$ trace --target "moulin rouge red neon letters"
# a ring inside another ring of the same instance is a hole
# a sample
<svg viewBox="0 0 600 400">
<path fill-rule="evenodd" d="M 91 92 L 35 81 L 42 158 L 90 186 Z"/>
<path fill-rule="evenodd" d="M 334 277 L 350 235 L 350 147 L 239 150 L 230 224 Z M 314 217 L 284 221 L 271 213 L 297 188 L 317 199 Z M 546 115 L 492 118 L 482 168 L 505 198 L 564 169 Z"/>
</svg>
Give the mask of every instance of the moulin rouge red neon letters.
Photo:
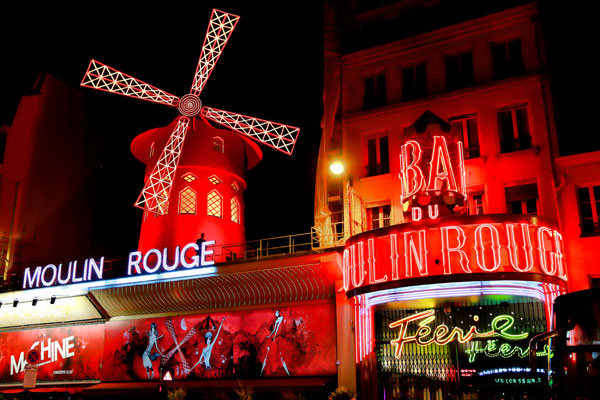
<svg viewBox="0 0 600 400">
<path fill-rule="evenodd" d="M 494 222 L 501 217 L 489 216 L 490 222 L 471 224 L 442 226 L 437 220 L 435 226 L 417 230 L 408 230 L 409 226 L 401 226 L 390 228 L 381 236 L 362 239 L 360 235 L 350 240 L 343 254 L 344 287 L 346 291 L 363 286 L 404 279 L 440 275 L 482 273 L 534 273 L 567 280 L 562 237 L 559 232 L 549 227 L 532 223 Z"/>
</svg>

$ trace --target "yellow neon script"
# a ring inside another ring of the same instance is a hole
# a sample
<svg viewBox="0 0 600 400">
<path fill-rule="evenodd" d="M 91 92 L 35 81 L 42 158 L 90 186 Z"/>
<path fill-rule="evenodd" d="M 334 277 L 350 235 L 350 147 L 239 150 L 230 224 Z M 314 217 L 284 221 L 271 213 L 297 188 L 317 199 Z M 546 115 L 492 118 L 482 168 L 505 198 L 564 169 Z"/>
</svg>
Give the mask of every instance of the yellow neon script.
<svg viewBox="0 0 600 400">
<path fill-rule="evenodd" d="M 483 338 L 500 337 L 509 340 L 522 340 L 528 337 L 528 333 L 513 334 L 509 332 L 514 323 L 514 317 L 507 315 L 500 315 L 495 317 L 492 321 L 490 330 L 486 332 L 478 332 L 476 327 L 472 326 L 466 331 L 461 328 L 455 327 L 451 329 L 446 324 L 441 324 L 433 329 L 430 325 L 435 319 L 435 310 L 427 310 L 399 320 L 394 322 L 388 326 L 391 328 L 399 327 L 398 338 L 391 340 L 392 346 L 395 346 L 395 357 L 400 358 L 404 344 L 409 343 L 415 343 L 420 346 L 427 346 L 433 343 L 440 345 L 444 345 L 453 341 L 464 343 L 468 342 L 475 338 Z M 415 321 L 419 321 L 417 330 L 414 335 L 408 335 L 408 327 L 409 323 Z M 478 317 L 474 317 L 476 322 Z"/>
</svg>

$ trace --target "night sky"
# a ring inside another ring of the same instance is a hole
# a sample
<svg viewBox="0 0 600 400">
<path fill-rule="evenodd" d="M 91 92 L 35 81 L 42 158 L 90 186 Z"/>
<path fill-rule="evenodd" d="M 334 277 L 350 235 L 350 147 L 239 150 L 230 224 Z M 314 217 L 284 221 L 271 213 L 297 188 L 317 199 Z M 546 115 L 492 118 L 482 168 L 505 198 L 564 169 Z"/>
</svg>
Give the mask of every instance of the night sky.
<svg viewBox="0 0 600 400">
<path fill-rule="evenodd" d="M 248 189 L 245 193 L 245 214 L 248 239 L 309 232 L 313 221 L 314 181 L 320 134 L 319 124 L 322 112 L 322 5 L 318 2 L 217 2 L 161 3 L 160 8 L 139 7 L 118 3 L 80 3 L 74 8 L 53 3 L 51 8 L 33 6 L 20 10 L 3 10 L 0 90 L 2 101 L 0 123 L 9 125 L 20 95 L 30 86 L 39 71 L 46 71 L 77 88 L 92 58 L 179 97 L 189 93 L 212 8 L 239 15 L 240 19 L 201 96 L 204 105 L 300 127 L 300 135 L 292 157 L 263 146 L 264 160 L 247 174 Z M 78 88 L 84 94 L 89 121 L 99 130 L 101 142 L 97 200 L 95 207 L 95 241 L 105 242 L 107 255 L 124 256 L 137 245 L 142 212 L 132 206 L 142 188 L 144 167 L 129 151 L 130 140 L 143 131 L 170 123 L 179 114 L 174 108 L 85 88 Z"/>
<path fill-rule="evenodd" d="M 320 133 L 319 124 L 322 112 L 323 47 L 322 42 L 322 3 L 318 1 L 301 2 L 263 1 L 215 1 L 210 2 L 165 2 L 158 7 L 138 6 L 121 2 L 79 2 L 76 7 L 68 7 L 55 2 L 45 7 L 25 2 L 22 9 L 7 8 L 6 2 L 0 6 L 0 101 L 0 124 L 9 124 L 19 97 L 30 86 L 39 71 L 47 71 L 74 87 L 78 87 L 89 62 L 93 58 L 180 97 L 189 92 L 212 8 L 240 15 L 240 19 L 201 96 L 203 103 L 213 107 L 300 127 L 301 131 L 294 153 L 290 158 L 263 145 L 264 160 L 247 174 L 248 188 L 245 194 L 247 239 L 254 239 L 309 231 L 313 221 L 314 180 Z M 78 88 L 85 96 L 88 118 L 99 131 L 101 164 L 95 208 L 96 227 L 94 240 L 104 242 L 110 255 L 123 256 L 136 247 L 142 213 L 132 206 L 143 185 L 143 166 L 129 152 L 129 142 L 142 131 L 169 124 L 179 114 L 173 108 L 85 88 Z M 596 64 L 589 58 L 598 43 L 594 17 L 584 2 L 563 3 L 544 0 L 540 6 L 547 42 L 553 93 L 562 155 L 600 149 L 600 136 L 591 117 L 597 113 L 596 102 L 590 99 L 589 93 L 597 93 L 599 81 Z"/>
</svg>

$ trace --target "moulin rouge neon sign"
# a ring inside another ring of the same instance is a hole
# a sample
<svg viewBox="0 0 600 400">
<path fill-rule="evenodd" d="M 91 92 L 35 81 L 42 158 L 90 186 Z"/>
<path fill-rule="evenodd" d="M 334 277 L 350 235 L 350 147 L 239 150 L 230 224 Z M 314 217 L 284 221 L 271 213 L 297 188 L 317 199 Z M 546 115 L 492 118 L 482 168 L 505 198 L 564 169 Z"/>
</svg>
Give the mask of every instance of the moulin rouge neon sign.
<svg viewBox="0 0 600 400">
<path fill-rule="evenodd" d="M 181 268 L 185 269 L 200 268 L 214 265 L 214 261 L 210 258 L 213 254 L 212 246 L 216 245 L 214 241 L 201 241 L 189 243 L 181 248 L 177 246 L 171 254 L 167 248 L 161 249 L 151 249 L 144 253 L 135 250 L 128 255 L 127 276 L 135 276 L 170 272 Z M 67 264 L 49 264 L 25 269 L 22 289 L 28 289 L 78 283 L 89 281 L 103 280 L 104 262 L 104 256 L 97 261 L 91 258 L 85 260 L 78 269 L 78 261 L 72 261 Z"/>
<path fill-rule="evenodd" d="M 435 320 L 435 310 L 431 309 L 401 319 L 389 324 L 389 328 L 398 328 L 398 338 L 391 340 L 391 344 L 395 349 L 395 357 L 399 359 L 402 353 L 404 345 L 410 343 L 415 343 L 420 346 L 428 346 L 432 344 L 444 345 L 454 341 L 461 343 L 466 343 L 478 338 L 501 338 L 506 340 L 515 341 L 526 339 L 529 336 L 527 332 L 515 334 L 510 332 L 514 324 L 514 318 L 510 315 L 500 315 L 495 317 L 491 323 L 491 330 L 484 332 L 479 332 L 476 326 L 472 325 L 466 330 L 454 326 L 451 330 L 447 325 L 443 324 L 437 325 L 434 329 L 430 326 Z M 413 335 L 408 334 L 409 323 L 418 321 L 418 327 Z M 476 315 L 473 319 L 476 323 L 479 319 Z"/>
<path fill-rule="evenodd" d="M 567 280 L 562 234 L 536 218 L 519 217 L 521 221 L 511 221 L 508 215 L 489 215 L 484 217 L 477 216 L 457 218 L 444 221 L 422 221 L 418 224 L 402 224 L 378 230 L 379 236 L 374 236 L 374 232 L 366 232 L 350 238 L 343 253 L 343 283 L 346 291 L 360 287 L 405 279 L 439 275 L 512 272 L 517 273 L 535 273 Z"/>
</svg>

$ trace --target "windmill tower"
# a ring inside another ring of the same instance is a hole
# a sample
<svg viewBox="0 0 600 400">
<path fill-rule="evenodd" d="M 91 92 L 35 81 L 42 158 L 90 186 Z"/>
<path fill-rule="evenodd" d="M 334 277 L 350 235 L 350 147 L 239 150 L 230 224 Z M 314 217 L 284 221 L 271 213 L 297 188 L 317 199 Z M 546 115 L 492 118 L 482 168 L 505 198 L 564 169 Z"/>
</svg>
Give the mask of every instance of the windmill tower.
<svg viewBox="0 0 600 400">
<path fill-rule="evenodd" d="M 138 249 L 143 252 L 153 248 L 174 248 L 197 240 L 203 232 L 207 240 L 214 240 L 219 244 L 244 242 L 243 196 L 245 171 L 258 163 L 262 157 L 261 149 L 251 139 L 288 154 L 292 153 L 299 132 L 298 128 L 204 106 L 199 97 L 238 20 L 238 16 L 213 9 L 190 93 L 180 98 L 163 91 L 95 60 L 91 61 L 81 85 L 88 87 L 176 107 L 180 114 L 168 127 L 153 129 L 141 134 L 133 140 L 131 147 L 133 154 L 146 165 L 145 185 L 134 206 L 145 210 Z M 212 126 L 209 121 L 229 129 L 219 129 Z"/>
</svg>

